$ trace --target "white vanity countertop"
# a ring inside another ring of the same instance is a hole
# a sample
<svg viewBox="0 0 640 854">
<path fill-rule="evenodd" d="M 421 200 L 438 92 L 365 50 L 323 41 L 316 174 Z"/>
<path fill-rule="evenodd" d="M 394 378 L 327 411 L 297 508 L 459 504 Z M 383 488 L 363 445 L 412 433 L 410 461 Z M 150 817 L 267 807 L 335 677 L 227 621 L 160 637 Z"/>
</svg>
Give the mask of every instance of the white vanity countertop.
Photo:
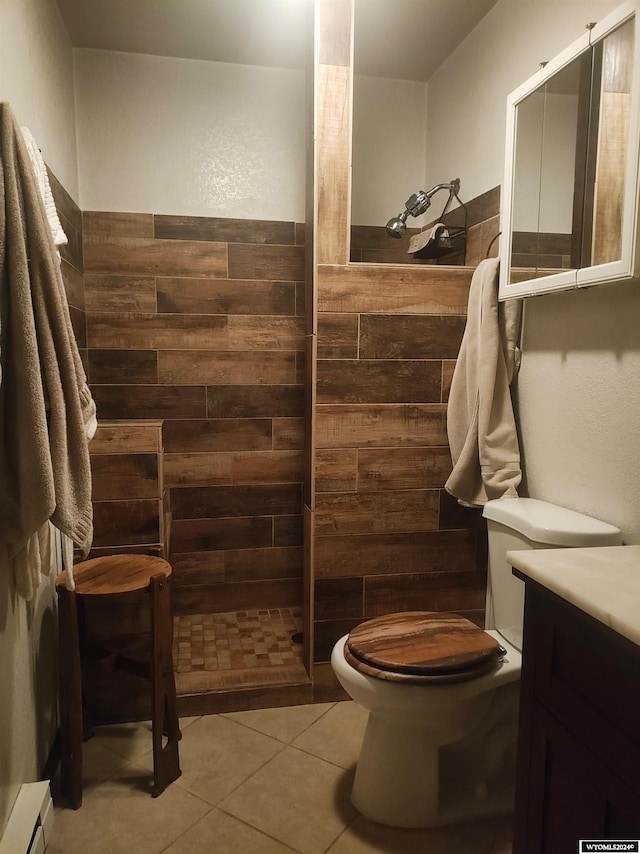
<svg viewBox="0 0 640 854">
<path fill-rule="evenodd" d="M 507 552 L 507 562 L 523 574 L 640 646 L 640 545 L 603 547 L 545 549 L 535 550 L 514 550 Z"/>
</svg>

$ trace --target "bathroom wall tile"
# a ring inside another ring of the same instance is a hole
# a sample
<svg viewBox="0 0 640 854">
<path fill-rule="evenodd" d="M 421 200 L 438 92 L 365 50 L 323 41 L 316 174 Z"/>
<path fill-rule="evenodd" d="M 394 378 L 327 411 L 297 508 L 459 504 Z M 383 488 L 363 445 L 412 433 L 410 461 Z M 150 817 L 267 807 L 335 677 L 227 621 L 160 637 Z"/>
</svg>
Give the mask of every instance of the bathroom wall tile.
<svg viewBox="0 0 640 854">
<path fill-rule="evenodd" d="M 314 663 L 320 662 L 329 662 L 333 648 L 338 639 L 347 634 L 362 621 L 362 617 L 355 617 L 351 618 L 339 619 L 317 620 L 314 624 Z"/>
<path fill-rule="evenodd" d="M 321 51 L 319 58 L 320 63 L 331 65 L 348 66 L 350 62 L 350 40 L 347 35 L 351 32 L 350 13 L 349 3 L 344 0 L 321 0 L 321 13 L 318 18 L 321 29 L 319 40 Z"/>
<path fill-rule="evenodd" d="M 436 360 L 423 361 L 415 360 L 317 360 L 317 403 L 365 403 L 369 404 L 388 403 L 422 403 L 439 402 L 441 395 L 441 363 Z"/>
<path fill-rule="evenodd" d="M 442 445 L 447 443 L 446 424 L 446 408 L 441 404 L 403 405 L 374 405 L 338 404 L 318 406 L 316 416 L 316 447 L 321 448 L 421 446 L 432 445 Z"/>
<path fill-rule="evenodd" d="M 303 416 L 303 386 L 272 386 L 268 385 L 236 386 L 225 385 L 223 386 L 208 386 L 207 391 L 207 417 L 212 418 L 222 417 L 229 418 L 294 417 Z"/>
<path fill-rule="evenodd" d="M 236 452 L 232 454 L 232 468 L 233 482 L 237 484 L 264 483 L 286 483 L 301 482 L 303 478 L 303 453 L 299 450 L 274 450 L 272 451 L 258 451 Z"/>
<path fill-rule="evenodd" d="M 467 310 L 468 292 L 472 273 L 472 269 L 418 265 L 390 273 L 389 269 L 384 267 L 367 266 L 363 264 L 346 266 L 332 265 L 320 265 L 318 269 L 318 311 L 323 312 L 344 312 L 406 314 L 465 315 Z"/>
<path fill-rule="evenodd" d="M 172 556 L 172 561 L 176 582 L 185 585 L 192 585 L 219 582 L 244 582 L 286 578 L 302 578 L 302 549 L 298 547 L 275 547 L 177 553 Z"/>
<path fill-rule="evenodd" d="M 92 456 L 99 454 L 148 453 L 156 453 L 162 450 L 160 430 L 161 422 L 154 423 L 150 422 L 107 422 L 100 419 L 96 432 L 88 447 Z"/>
<path fill-rule="evenodd" d="M 499 239 L 497 239 L 501 229 L 501 222 L 500 215 L 498 214 L 481 222 L 481 237 L 482 257 L 498 257 L 499 253 Z"/>
<path fill-rule="evenodd" d="M 60 215 L 60 221 L 67 238 L 67 243 L 58 247 L 62 259 L 78 270 L 82 271 L 84 263 L 83 252 L 82 233 L 73 228 L 65 217 Z"/>
<path fill-rule="evenodd" d="M 304 446 L 304 420 L 301 418 L 272 418 L 273 434 L 273 446 L 274 450 L 302 450 Z"/>
<path fill-rule="evenodd" d="M 315 662 L 313 669 L 313 702 L 317 703 L 341 701 L 349 701 L 350 698 L 339 683 L 329 662 L 323 663 Z"/>
<path fill-rule="evenodd" d="M 314 590 L 314 614 L 316 620 L 363 618 L 364 612 L 364 581 L 362 577 L 350 577 L 335 579 L 319 579 L 315 581 Z"/>
<path fill-rule="evenodd" d="M 456 360 L 450 359 L 452 360 L 443 360 L 442 365 L 442 402 L 444 403 L 448 402 L 454 370 L 455 370 Z"/>
<path fill-rule="evenodd" d="M 233 484 L 232 465 L 232 453 L 164 453 L 163 466 L 165 482 L 168 487 L 217 485 L 229 485 Z"/>
<path fill-rule="evenodd" d="M 465 326 L 465 317 L 448 315 L 441 316 L 425 315 L 365 315 L 360 316 L 359 356 L 363 359 L 453 359 L 457 358 Z"/>
<path fill-rule="evenodd" d="M 158 311 L 169 313 L 212 314 L 290 315 L 296 315 L 296 284 L 292 282 L 227 279 L 220 280 L 203 278 L 171 278 L 160 277 L 158 281 Z"/>
<path fill-rule="evenodd" d="M 484 574 L 475 572 L 461 573 L 448 573 L 398 574 L 394 576 L 369 576 L 365 578 L 365 617 L 369 618 L 399 611 L 416 610 L 461 612 L 470 609 L 480 609 L 484 607 L 486 592 L 486 578 Z"/>
<path fill-rule="evenodd" d="M 295 547 L 302 546 L 303 542 L 303 519 L 302 515 L 286 515 L 284 516 L 274 516 L 273 522 L 274 528 L 274 546 L 279 547 L 285 547 L 290 546 Z"/>
<path fill-rule="evenodd" d="M 305 283 L 303 282 L 295 282 L 295 301 L 296 305 L 295 312 L 296 316 L 305 317 L 306 306 Z"/>
<path fill-rule="evenodd" d="M 195 519 L 210 519 L 227 517 L 272 516 L 297 514 L 301 512 L 300 486 L 296 484 L 272 484 L 266 485 L 203 487 L 186 487 L 171 490 L 171 504 L 174 520 Z"/>
<path fill-rule="evenodd" d="M 118 212 L 84 211 L 83 216 L 83 227 L 85 235 L 98 236 L 109 236 L 153 238 L 153 215 L 146 213 L 124 213 Z"/>
<path fill-rule="evenodd" d="M 206 390 L 204 386 L 155 386 L 133 385 L 94 385 L 91 390 L 98 410 L 98 418 L 110 419 L 141 419 L 204 418 L 206 406 Z"/>
<path fill-rule="evenodd" d="M 165 453 L 164 458 L 165 481 L 168 486 L 191 486 L 282 483 L 301 482 L 303 460 L 301 451 L 235 451 L 231 452 L 199 453 Z"/>
<path fill-rule="evenodd" d="M 397 264 L 430 265 L 434 263 L 429 259 L 420 259 L 411 254 L 407 254 L 406 251 L 388 248 L 383 250 L 367 249 L 360 250 L 360 262 L 368 264 Z"/>
<path fill-rule="evenodd" d="M 360 449 L 357 453 L 357 461 L 358 491 L 367 491 L 434 488 L 443 486 L 452 469 L 451 457 L 448 445 L 439 447 L 415 448 Z"/>
<path fill-rule="evenodd" d="M 467 572 L 475 567 L 476 553 L 476 538 L 474 530 L 445 530 L 391 533 L 374 533 L 355 535 L 332 535 L 317 537 L 315 541 L 315 579 L 389 574 L 394 575 L 400 569 L 408 573 L 450 572 L 454 573 Z"/>
<path fill-rule="evenodd" d="M 294 281 L 303 281 L 305 277 L 304 258 L 304 247 L 272 245 L 259 245 L 244 243 L 230 243 L 228 247 L 228 274 L 230 279 L 256 279 Z"/>
<path fill-rule="evenodd" d="M 87 347 L 87 339 L 86 316 L 85 312 L 82 310 L 70 305 L 69 308 L 69 313 L 72 327 L 78 348 L 83 349 Z"/>
<path fill-rule="evenodd" d="M 171 561 L 173 572 L 173 583 L 185 586 L 221 582 L 225 580 L 224 551 L 197 551 L 171 555 Z"/>
<path fill-rule="evenodd" d="M 158 356 L 158 378 L 160 383 L 171 384 L 206 384 L 210 385 L 223 384 L 245 385 L 268 384 L 296 384 L 296 366 L 295 351 L 262 351 L 256 350 L 225 352 L 174 349 L 159 351 Z"/>
<path fill-rule="evenodd" d="M 228 338 L 227 345 L 229 350 L 302 350 L 304 343 L 304 324 L 301 318 L 291 317 L 235 315 L 230 315 L 227 319 Z"/>
<path fill-rule="evenodd" d="M 166 349 L 227 350 L 227 317 L 219 315 L 203 315 L 159 314 L 124 312 L 87 312 L 89 346 L 93 348 L 118 349 Z"/>
<path fill-rule="evenodd" d="M 318 264 L 346 264 L 349 258 L 349 207 L 351 172 L 350 165 L 351 141 L 351 73 L 348 67 L 320 64 L 316 69 L 316 110 L 318 118 L 316 134 L 317 138 L 315 156 L 317 173 L 316 186 L 317 228 L 315 236 L 316 259 Z M 340 14 L 345 14 L 347 4 L 343 4 Z M 341 40 L 331 50 L 342 44 Z M 332 0 L 338 4 L 342 0 Z"/>
<path fill-rule="evenodd" d="M 321 314 L 318 318 L 318 357 L 322 359 L 341 359 L 358 358 L 358 316 L 353 314 Z"/>
<path fill-rule="evenodd" d="M 268 418 L 228 418 L 166 421 L 163 425 L 163 437 L 165 453 L 218 452 L 222 451 L 271 449 L 272 443 L 272 421 Z"/>
<path fill-rule="evenodd" d="M 155 237 L 185 240 L 204 240 L 218 242 L 256 244 L 270 244 L 293 245 L 295 241 L 295 227 L 294 222 L 188 216 L 154 215 Z"/>
<path fill-rule="evenodd" d="M 400 238 L 392 238 L 388 235 L 384 226 L 373 226 L 351 225 L 351 247 L 361 250 L 374 250 L 383 252 L 390 249 L 404 253 L 406 255 L 409 245 L 411 237 L 420 232 L 420 228 L 407 228 L 405 234 Z"/>
<path fill-rule="evenodd" d="M 93 501 L 105 501 L 123 498 L 153 498 L 159 495 L 161 474 L 158 469 L 158 454 L 139 454 L 91 455 L 92 495 Z"/>
<path fill-rule="evenodd" d="M 158 355 L 156 350 L 90 349 L 88 353 L 89 371 L 89 380 L 91 384 L 154 384 L 158 382 Z"/>
<path fill-rule="evenodd" d="M 224 562 L 225 580 L 232 581 L 265 580 L 272 578 L 302 578 L 302 548 L 298 546 L 286 546 L 266 549 L 240 550 L 223 552 Z"/>
<path fill-rule="evenodd" d="M 317 493 L 330 492 L 344 492 L 355 491 L 357 483 L 357 449 L 326 450 L 317 450 L 315 454 L 315 469 L 316 489 Z"/>
<path fill-rule="evenodd" d="M 300 245 L 304 246 L 306 242 L 306 224 L 303 222 L 297 222 L 294 224 L 295 228 L 295 245 Z"/>
<path fill-rule="evenodd" d="M 483 258 L 482 249 L 481 231 L 482 225 L 479 223 L 468 228 L 466 245 L 465 264 L 471 267 L 476 267 Z"/>
<path fill-rule="evenodd" d="M 482 512 L 482 508 L 471 508 L 460 505 L 456 499 L 443 489 L 440 492 L 440 529 L 455 529 L 462 528 L 475 530 L 486 531 L 486 522 L 483 517 Z"/>
<path fill-rule="evenodd" d="M 159 520 L 159 501 L 152 499 L 105 501 L 94 502 L 94 536 L 93 543 L 94 547 L 121 545 L 135 545 L 145 543 L 158 543 L 160 535 Z"/>
<path fill-rule="evenodd" d="M 316 498 L 315 513 L 315 532 L 317 541 L 322 535 L 356 534 L 413 531 L 428 531 L 437 528 L 439 499 L 437 490 L 414 490 L 376 493 L 317 494 Z"/>
<path fill-rule="evenodd" d="M 133 275 L 182 276 L 192 277 L 196 276 L 222 278 L 227 275 L 227 259 L 226 244 L 201 241 L 157 240 L 150 238 L 91 235 L 84 233 L 84 263 L 86 271 L 94 273 L 107 273 Z M 285 276 L 274 275 L 263 278 L 279 279 Z M 237 278 L 249 278 L 243 274 Z"/>
<path fill-rule="evenodd" d="M 62 277 L 68 304 L 82 311 L 85 311 L 85 296 L 83 276 L 81 272 L 67 261 L 62 258 L 61 266 Z"/>
<path fill-rule="evenodd" d="M 267 548 L 272 545 L 272 520 L 271 516 L 247 517 L 216 519 L 199 519 L 173 520 L 172 525 L 172 534 L 171 539 L 172 553 L 242 549 Z"/>
<path fill-rule="evenodd" d="M 277 580 L 214 584 L 191 586 L 175 585 L 173 589 L 174 613 L 179 614 L 202 613 L 222 613 L 234 611 L 273 608 L 297 607 L 302 599 L 302 581 L 298 579 L 277 579 Z"/>
<path fill-rule="evenodd" d="M 143 312 L 147 313 L 156 311 L 156 279 L 152 276 L 132 276 L 97 274 L 84 274 L 86 311 L 127 312 Z"/>
</svg>

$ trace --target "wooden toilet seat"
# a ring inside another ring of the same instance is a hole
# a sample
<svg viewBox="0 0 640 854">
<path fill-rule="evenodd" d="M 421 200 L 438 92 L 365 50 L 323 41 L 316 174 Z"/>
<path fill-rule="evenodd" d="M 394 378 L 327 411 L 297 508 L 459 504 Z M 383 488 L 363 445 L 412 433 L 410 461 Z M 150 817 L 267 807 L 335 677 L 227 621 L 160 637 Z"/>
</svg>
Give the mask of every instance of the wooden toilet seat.
<svg viewBox="0 0 640 854">
<path fill-rule="evenodd" d="M 366 621 L 351 631 L 345 644 L 344 655 L 348 663 L 363 674 L 391 681 L 411 683 L 449 683 L 466 681 L 491 672 L 498 664 L 500 647 L 497 641 L 469 620 L 457 614 L 418 611 L 386 615 Z"/>
</svg>

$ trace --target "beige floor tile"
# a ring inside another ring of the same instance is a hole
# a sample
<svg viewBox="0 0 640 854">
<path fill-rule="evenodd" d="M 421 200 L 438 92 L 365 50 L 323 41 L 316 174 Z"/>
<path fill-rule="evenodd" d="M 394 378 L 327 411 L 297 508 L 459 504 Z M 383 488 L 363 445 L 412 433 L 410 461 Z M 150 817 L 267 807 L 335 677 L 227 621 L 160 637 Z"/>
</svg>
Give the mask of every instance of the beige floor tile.
<svg viewBox="0 0 640 854">
<path fill-rule="evenodd" d="M 82 776 L 83 796 L 97 786 L 109 779 L 118 775 L 129 764 L 129 760 L 103 747 L 93 739 L 83 744 L 83 772 Z M 60 775 L 59 770 L 51 784 L 52 795 L 56 809 L 68 807 L 68 803 L 60 791 Z"/>
<path fill-rule="evenodd" d="M 286 743 L 289 743 L 330 710 L 333 704 L 310 704 L 278 708 L 244 711 L 225 714 L 222 716 Z"/>
<path fill-rule="evenodd" d="M 176 784 L 201 798 L 214 806 L 284 747 L 281 742 L 217 715 L 202 717 L 185 729 L 179 747 L 180 764 L 182 775 Z M 150 754 L 144 757 L 144 763 L 150 766 L 152 758 Z"/>
<path fill-rule="evenodd" d="M 221 854 L 291 854 L 292 849 L 280 843 L 257 830 L 229 815 L 215 808 L 169 847 L 164 854 L 204 854 L 210 852 Z"/>
<path fill-rule="evenodd" d="M 133 760 L 152 750 L 152 729 L 150 721 L 108 725 L 95 727 L 95 733 L 92 739 L 85 743 L 85 747 L 89 744 L 94 744 L 111 751 L 129 760 Z"/>
<path fill-rule="evenodd" d="M 352 782 L 352 775 L 327 762 L 291 747 L 286 747 L 220 804 L 220 808 L 304 854 L 319 854 L 326 851 L 328 847 L 355 815 L 349 799 Z"/>
<path fill-rule="evenodd" d="M 83 805 L 79 810 L 61 810 L 56 814 L 52 842 L 47 854 L 136 854 L 158 854 L 199 820 L 210 809 L 209 805 L 174 784 L 168 787 L 160 797 L 152 798 L 149 792 L 151 780 L 146 769 L 130 763 L 117 776 L 85 794 Z"/>
<path fill-rule="evenodd" d="M 406 830 L 395 828 L 384 827 L 359 816 L 328 850 L 327 854 L 371 854 L 371 852 L 385 852 L 385 854 L 434 854 L 487 854 L 504 824 L 503 819 L 491 819 L 484 821 L 476 821 L 454 826 L 424 830 Z"/>
<path fill-rule="evenodd" d="M 368 716 L 367 711 L 353 701 L 337 702 L 329 711 L 292 742 L 293 746 L 347 769 L 353 768 L 357 763 Z"/>
</svg>

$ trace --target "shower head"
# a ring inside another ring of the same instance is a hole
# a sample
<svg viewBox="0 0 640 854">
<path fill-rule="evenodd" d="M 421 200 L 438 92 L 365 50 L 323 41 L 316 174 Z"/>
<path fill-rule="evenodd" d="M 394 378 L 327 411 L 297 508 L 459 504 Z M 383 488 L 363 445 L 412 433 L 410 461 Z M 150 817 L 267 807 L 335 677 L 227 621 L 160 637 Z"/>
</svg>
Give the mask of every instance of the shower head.
<svg viewBox="0 0 640 854">
<path fill-rule="evenodd" d="M 406 231 L 406 221 L 409 216 L 417 217 L 423 214 L 430 207 L 432 196 L 442 189 L 447 189 L 450 193 L 450 198 L 457 195 L 460 187 L 460 183 L 459 179 L 453 179 L 451 182 L 438 184 L 433 187 L 428 191 L 421 190 L 411 196 L 405 203 L 405 210 L 398 214 L 398 216 L 389 220 L 385 227 L 387 234 L 395 238 L 401 238 Z"/>
</svg>

